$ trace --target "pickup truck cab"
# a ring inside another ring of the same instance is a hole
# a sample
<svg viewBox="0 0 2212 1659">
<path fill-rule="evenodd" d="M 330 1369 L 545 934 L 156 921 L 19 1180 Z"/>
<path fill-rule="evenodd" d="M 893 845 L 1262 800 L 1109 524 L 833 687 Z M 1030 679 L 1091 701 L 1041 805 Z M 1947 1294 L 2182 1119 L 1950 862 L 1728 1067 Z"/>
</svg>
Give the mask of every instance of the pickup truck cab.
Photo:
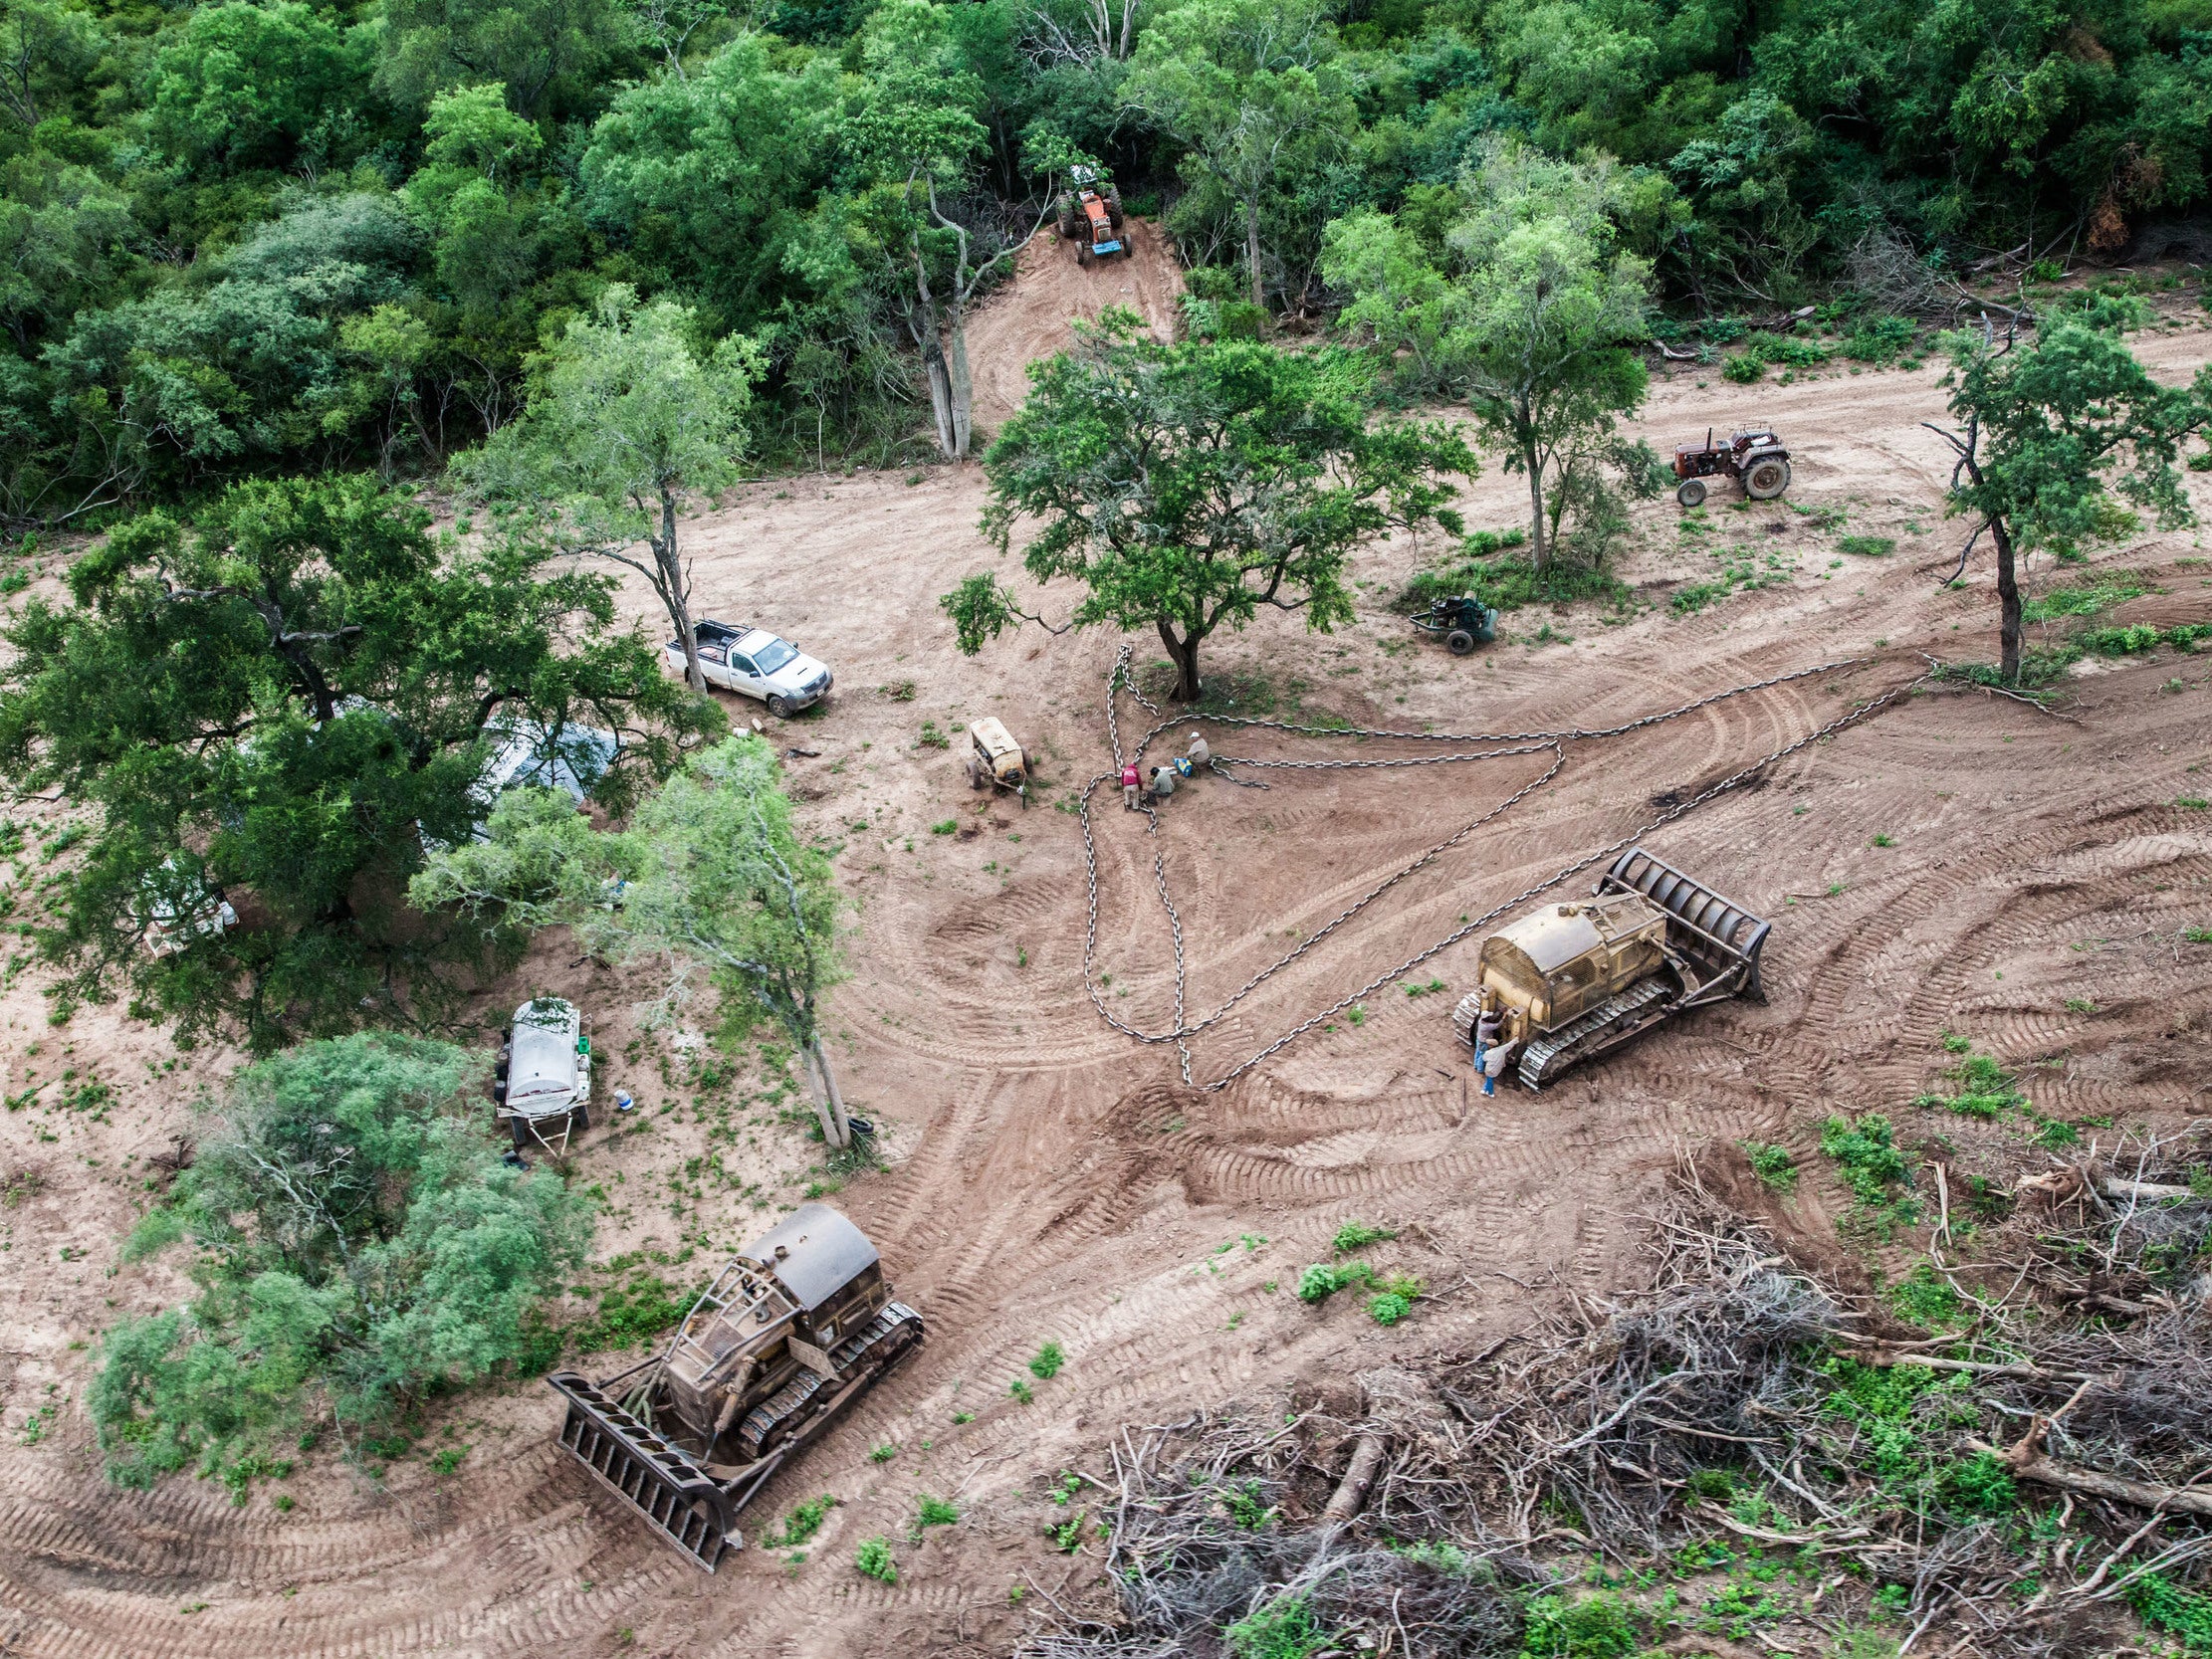
<svg viewBox="0 0 2212 1659">
<path fill-rule="evenodd" d="M 825 666 L 774 634 L 754 627 L 707 620 L 695 623 L 701 668 L 707 683 L 764 701 L 772 715 L 784 719 L 820 701 L 832 687 L 833 677 Z M 681 674 L 686 667 L 683 641 L 674 638 L 666 646 L 668 661 Z"/>
</svg>

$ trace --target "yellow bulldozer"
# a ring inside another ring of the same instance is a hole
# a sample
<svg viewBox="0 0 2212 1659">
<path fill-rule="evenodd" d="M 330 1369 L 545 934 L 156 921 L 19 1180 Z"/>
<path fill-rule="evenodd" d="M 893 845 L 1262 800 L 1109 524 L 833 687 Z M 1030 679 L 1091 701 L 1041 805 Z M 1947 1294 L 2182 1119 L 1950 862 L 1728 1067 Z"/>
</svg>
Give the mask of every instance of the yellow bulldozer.
<svg viewBox="0 0 2212 1659">
<path fill-rule="evenodd" d="M 736 1517 L 782 1466 L 829 1427 L 841 1411 L 923 1342 L 926 1330 L 918 1313 L 893 1299 L 874 1246 L 849 1219 L 827 1205 L 804 1204 L 729 1262 L 691 1309 L 665 1352 L 599 1383 L 567 1370 L 548 1378 L 568 1405 L 559 1440 L 584 1466 L 683 1554 L 712 1573 L 729 1551 L 743 1548 Z"/>
<path fill-rule="evenodd" d="M 1460 1039 L 1474 1047 L 1484 1015 L 1495 1015 L 1496 1037 L 1522 1084 L 1533 1090 L 1679 1013 L 1737 996 L 1764 1001 L 1759 962 L 1771 924 L 1637 847 L 1618 857 L 1587 901 L 1544 906 L 1487 937 L 1479 949 L 1477 985 L 1456 1006 L 1453 1023 Z"/>
</svg>

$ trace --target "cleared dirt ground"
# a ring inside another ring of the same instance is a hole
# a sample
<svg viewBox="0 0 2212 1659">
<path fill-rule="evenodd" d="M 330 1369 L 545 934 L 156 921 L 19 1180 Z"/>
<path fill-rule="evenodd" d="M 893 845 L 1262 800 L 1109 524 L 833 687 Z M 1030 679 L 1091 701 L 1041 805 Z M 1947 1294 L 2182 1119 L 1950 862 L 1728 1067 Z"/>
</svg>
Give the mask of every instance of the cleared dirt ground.
<svg viewBox="0 0 2212 1659">
<path fill-rule="evenodd" d="M 2070 1120 L 2179 1116 L 2203 1100 L 2212 949 L 2179 934 L 2212 924 L 2212 659 L 2135 660 L 2081 675 L 2068 721 L 1974 693 L 1914 696 L 1654 835 L 1655 850 L 1772 918 L 1766 1003 L 1707 1011 L 1539 1096 L 1472 1092 L 1447 1023 L 1473 944 L 1425 965 L 1446 993 L 1385 991 L 1213 1094 L 1183 1089 L 1171 1047 L 1139 1047 L 1100 1023 L 1080 978 L 1086 887 L 1072 792 L 1107 764 L 1103 688 L 1116 638 L 1024 634 L 962 660 L 934 598 L 994 555 L 975 533 L 983 483 L 975 468 L 766 482 L 689 527 L 703 613 L 771 625 L 833 663 L 839 687 L 825 711 L 782 727 L 793 785 L 858 904 L 853 976 L 833 1002 L 847 1093 L 884 1124 L 891 1165 L 840 1194 L 932 1331 L 929 1343 L 748 1517 L 751 1535 L 816 1491 L 842 1500 L 801 1563 L 756 1547 L 708 1579 L 656 1543 L 553 1448 L 554 1399 L 537 1386 L 463 1400 L 429 1422 L 426 1442 L 474 1448 L 445 1480 L 409 1458 L 376 1487 L 328 1456 L 238 1509 L 218 1484 L 177 1478 L 142 1496 L 105 1486 L 81 1403 L 104 1326 L 180 1294 L 173 1266 L 114 1266 L 150 1154 L 190 1128 L 190 1096 L 232 1062 L 185 1056 L 103 1008 L 53 1032 L 28 974 L 1 1001 L 10 1097 L 43 1080 L 53 1091 L 0 1119 L 0 1176 L 17 1177 L 0 1240 L 0 1655 L 821 1655 L 1005 1650 L 1045 1591 L 1082 1591 L 1096 1563 L 1051 1549 L 1044 1486 L 1125 1421 L 1168 1421 L 1204 1404 L 1335 1388 L 1357 1367 L 1509 1330 L 1562 1284 L 1600 1291 L 1630 1270 L 1644 1206 L 1679 1147 L 1711 1138 L 1781 1141 L 1809 1167 L 1794 1217 L 1813 1238 L 1843 1201 L 1818 1168 L 1818 1120 L 1834 1110 L 1888 1110 L 1908 1141 L 1949 1132 L 1967 1157 L 2020 1158 L 2019 1133 L 1915 1111 L 1953 1029 L 2019 1069 L 2038 1109 Z M 1995 653 L 1989 569 L 1945 590 L 1958 530 L 1940 518 L 1943 448 L 1916 424 L 1942 412 L 1932 368 L 1742 388 L 1680 375 L 1656 387 L 1642 430 L 1659 445 L 1751 417 L 1774 421 L 1798 456 L 1789 504 L 1739 513 L 1720 495 L 1697 532 L 1667 503 L 1648 509 L 1623 572 L 1649 603 L 1630 620 L 1517 612 L 1498 646 L 1463 662 L 1414 638 L 1387 606 L 1418 558 L 1404 543 L 1362 556 L 1368 615 L 1333 639 L 1278 618 L 1211 647 L 1210 667 L 1289 710 L 1477 732 L 1611 725 L 1736 685 L 1848 655 L 1873 660 L 1569 750 L 1557 779 L 1369 908 L 1193 1045 L 1201 1083 L 1478 912 L 1923 668 L 1918 652 L 1985 661 Z M 1192 1008 L 1207 1009 L 1371 885 L 1528 781 L 1542 756 L 1377 772 L 1269 774 L 1265 793 L 1206 779 L 1175 799 L 1160 828 L 1190 954 Z M 797 1133 L 764 1112 L 730 1155 L 749 1181 L 662 1209 L 659 1187 L 706 1132 L 640 1050 L 604 1077 L 648 1100 L 652 1129 L 590 1135 L 576 1167 L 617 1194 L 599 1250 L 735 1244 L 807 1173 Z M 1150 1029 L 1168 1023 L 1171 961 L 1143 828 L 1101 790 L 1099 963 L 1118 1014 Z M 974 325 L 981 403 L 1012 407 L 1020 355 L 1058 344 L 1060 317 L 1117 297 L 1053 246 Z M 1405 1229 L 1380 1259 L 1423 1275 L 1437 1295 L 1392 1332 L 1340 1299 L 1316 1313 L 1288 1290 L 1352 1216 Z M 1042 755 L 1043 797 L 1027 811 L 968 794 L 953 751 L 920 738 L 997 713 Z M 2186 532 L 2142 537 L 2098 562 L 2151 573 L 2160 589 L 2117 617 L 2212 618 L 2212 568 Z M 613 983 L 551 945 L 486 1008 L 556 987 L 599 1010 L 609 1057 L 638 1034 L 627 1006 L 653 987 Z M 1375 758 L 1414 746 L 1215 732 L 1227 753 Z M 2194 325 L 2141 335 L 2137 349 L 2173 379 L 2208 355 Z M 56 1108 L 63 1066 L 93 1067 L 116 1089 L 104 1117 Z M 1473 524 L 1519 522 L 1520 481 L 1489 473 L 1469 493 Z M 1668 596 L 1734 566 L 1768 581 L 1676 616 Z M 899 1539 L 895 1587 L 856 1575 L 852 1548 L 877 1533 Z M 1024 1406 L 1007 1387 L 1046 1337 L 1069 1360 Z M 905 1544 L 917 1492 L 956 1498 L 963 1523 Z M 1130 297 L 1164 317 L 1174 280 L 1149 244 Z M 1883 558 L 1841 553 L 1843 534 L 1893 538 Z"/>
</svg>

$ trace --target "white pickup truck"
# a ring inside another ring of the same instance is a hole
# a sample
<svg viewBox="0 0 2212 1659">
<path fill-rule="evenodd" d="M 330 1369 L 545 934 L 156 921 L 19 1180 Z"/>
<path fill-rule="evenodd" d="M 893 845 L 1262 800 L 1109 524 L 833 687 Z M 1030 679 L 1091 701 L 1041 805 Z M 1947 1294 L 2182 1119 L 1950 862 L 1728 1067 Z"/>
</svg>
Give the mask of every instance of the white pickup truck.
<svg viewBox="0 0 2212 1659">
<path fill-rule="evenodd" d="M 706 620 L 695 623 L 701 669 L 709 685 L 732 690 L 765 702 L 770 713 L 782 720 L 820 701 L 830 691 L 834 678 L 825 666 L 772 633 L 750 626 Z M 686 656 L 681 639 L 673 639 L 666 646 L 667 659 L 679 674 L 686 669 Z"/>
</svg>

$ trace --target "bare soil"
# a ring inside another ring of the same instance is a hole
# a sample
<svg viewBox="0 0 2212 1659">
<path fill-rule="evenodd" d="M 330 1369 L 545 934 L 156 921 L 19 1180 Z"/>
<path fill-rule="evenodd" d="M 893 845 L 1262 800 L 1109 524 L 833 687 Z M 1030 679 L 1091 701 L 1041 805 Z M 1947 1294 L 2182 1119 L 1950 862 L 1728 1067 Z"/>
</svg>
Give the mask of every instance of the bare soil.
<svg viewBox="0 0 2212 1659">
<path fill-rule="evenodd" d="M 1103 690 L 1115 637 L 1026 633 L 961 659 L 935 597 L 995 556 L 976 531 L 984 486 L 975 468 L 765 481 L 687 526 L 703 613 L 773 626 L 834 665 L 828 706 L 786 725 L 732 704 L 791 747 L 790 782 L 856 902 L 852 980 L 834 995 L 835 1046 L 853 1105 L 884 1124 L 888 1169 L 854 1178 L 837 1198 L 875 1240 L 931 1340 L 748 1516 L 750 1537 L 817 1491 L 841 1500 L 804 1558 L 753 1547 L 710 1579 L 657 1544 L 555 1448 L 553 1396 L 532 1384 L 443 1403 L 421 1444 L 472 1448 L 449 1477 L 408 1456 L 373 1482 L 323 1451 L 237 1508 L 220 1484 L 179 1477 L 144 1495 L 106 1486 L 81 1403 L 104 1327 L 188 1290 L 174 1264 L 116 1265 L 159 1153 L 237 1057 L 186 1054 L 110 1006 L 49 1030 L 34 971 L 16 972 L 0 1002 L 0 1653 L 28 1655 L 826 1655 L 1005 1651 L 1046 1593 L 1081 1593 L 1097 1568 L 1044 1536 L 1082 1511 L 1043 1495 L 1123 1423 L 1165 1421 L 1221 1401 L 1340 1391 L 1353 1369 L 1509 1331 L 1535 1299 L 1618 1282 L 1659 1179 L 1684 1145 L 1755 1138 L 1788 1145 L 1808 1171 L 1780 1219 L 1793 1238 L 1829 1241 L 1849 1201 L 1816 1152 L 1826 1114 L 1884 1110 L 1914 1145 L 1947 1135 L 1966 1167 L 2032 1163 L 2022 1131 L 1914 1108 L 1960 1031 L 2015 1069 L 2040 1113 L 2090 1125 L 2201 1110 L 2212 954 L 2181 932 L 2212 925 L 2212 660 L 2165 655 L 2085 669 L 2067 720 L 1980 693 L 1926 692 L 1839 733 L 1653 836 L 1654 850 L 1774 920 L 1763 1005 L 1732 1003 L 1666 1028 L 1544 1094 L 1473 1091 L 1447 1020 L 1473 941 L 1424 966 L 1445 992 L 1384 991 L 1212 1094 L 1183 1087 L 1172 1046 L 1139 1046 L 1100 1022 L 1081 981 L 1086 890 L 1073 794 L 1108 764 Z M 1276 617 L 1208 647 L 1208 665 L 1250 709 L 1492 732 L 1609 725 L 1832 658 L 1871 660 L 1569 751 L 1560 777 L 1369 908 L 1193 1045 L 1201 1084 L 1457 925 L 1705 785 L 1945 659 L 1993 658 L 1995 605 L 1986 561 L 1946 589 L 1960 528 L 1942 518 L 1941 395 L 1932 367 L 1738 387 L 1680 372 L 1657 385 L 1641 430 L 1659 445 L 1754 419 L 1774 422 L 1797 455 L 1787 502 L 1741 509 L 1720 493 L 1690 534 L 1670 500 L 1645 510 L 1623 572 L 1641 596 L 1633 614 L 1515 612 L 1498 645 L 1463 661 L 1413 635 L 1390 604 L 1423 552 L 1400 541 L 1361 557 L 1362 622 L 1331 638 Z M 1539 757 L 1376 772 L 1268 773 L 1265 793 L 1203 779 L 1172 802 L 1159 828 L 1190 958 L 1192 1008 L 1205 1010 L 1367 889 L 1534 775 Z M 487 1021 L 538 988 L 572 994 L 599 1018 L 603 1100 L 628 1087 L 641 1113 L 586 1135 L 574 1167 L 611 1196 L 600 1252 L 659 1249 L 685 1284 L 823 1172 L 771 1076 L 703 1089 L 631 1007 L 660 990 L 575 963 L 553 940 L 482 1004 Z M 1136 263 L 1080 273 L 1065 246 L 1040 246 L 973 326 L 980 407 L 1012 408 L 1023 357 L 1062 344 L 1067 314 L 1128 295 L 1164 324 L 1174 282 L 1145 226 Z M 1149 1030 L 1169 1022 L 1172 960 L 1144 827 L 1100 793 L 1099 966 L 1116 1013 Z M 1401 1229 L 1376 1259 L 1423 1276 L 1434 1295 L 1389 1331 L 1342 1296 L 1316 1312 L 1289 1291 L 1349 1217 Z M 2097 565 L 2149 572 L 2160 590 L 2114 615 L 2212 618 L 2212 568 L 2187 532 L 2141 535 Z M 972 796 L 951 750 L 923 740 L 994 713 L 1040 756 L 1041 799 Z M 1215 732 L 1217 748 L 1257 755 L 1384 757 L 1410 745 Z M 2212 352 L 2185 321 L 2137 341 L 2160 374 L 2180 380 Z M 1521 483 L 1491 471 L 1469 493 L 1472 523 L 1519 523 Z M 1745 563 L 1760 581 L 1677 615 L 1669 596 Z M 857 1575 L 853 1548 L 875 1534 L 896 1541 L 896 1585 Z M 955 1500 L 963 1522 L 905 1542 L 922 1492 Z M 1047 1338 L 1068 1355 L 1048 1382 L 1023 1367 Z M 1886 557 L 1844 554 L 1841 535 L 1891 537 Z"/>
</svg>

